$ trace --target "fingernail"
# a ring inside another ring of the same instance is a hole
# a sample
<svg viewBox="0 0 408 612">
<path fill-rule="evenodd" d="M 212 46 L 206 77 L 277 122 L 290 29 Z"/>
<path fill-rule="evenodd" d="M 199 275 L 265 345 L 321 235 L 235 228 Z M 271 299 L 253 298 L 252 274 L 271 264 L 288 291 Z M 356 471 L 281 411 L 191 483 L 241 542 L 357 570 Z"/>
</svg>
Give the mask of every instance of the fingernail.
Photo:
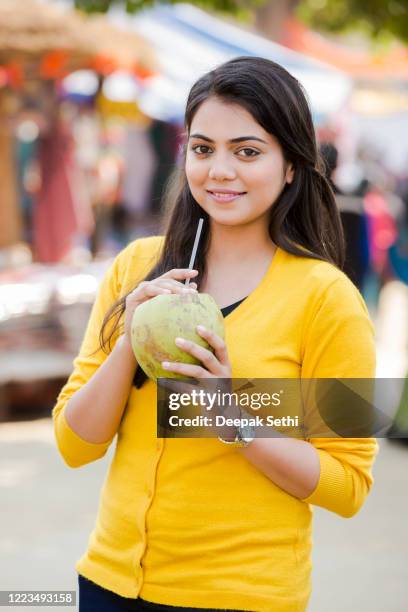
<svg viewBox="0 0 408 612">
<path fill-rule="evenodd" d="M 170 365 L 170 363 L 165 361 L 163 362 L 161 363 L 163 364 L 161 364 L 164 369 L 168 369 Z"/>
<path fill-rule="evenodd" d="M 184 339 L 179 337 L 176 337 L 175 342 L 177 344 L 184 344 Z"/>
<path fill-rule="evenodd" d="M 206 328 L 204 326 L 200 325 L 198 325 L 197 328 L 198 331 L 202 332 L 206 332 Z"/>
</svg>

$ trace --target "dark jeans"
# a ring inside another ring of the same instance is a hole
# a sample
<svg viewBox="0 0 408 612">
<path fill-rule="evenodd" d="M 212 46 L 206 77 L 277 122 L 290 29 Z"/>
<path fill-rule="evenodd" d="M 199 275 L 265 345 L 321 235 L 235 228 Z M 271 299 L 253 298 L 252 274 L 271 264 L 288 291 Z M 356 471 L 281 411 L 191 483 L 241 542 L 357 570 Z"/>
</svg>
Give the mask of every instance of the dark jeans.
<svg viewBox="0 0 408 612">
<path fill-rule="evenodd" d="M 82 576 L 78 574 L 79 592 L 79 612 L 129 612 L 133 611 L 154 612 L 175 612 L 179 611 L 186 612 L 220 612 L 221 609 L 209 609 L 185 607 L 176 607 L 148 602 L 138 597 L 137 599 L 123 597 L 103 588 Z M 228 610 L 226 612 L 238 612 L 240 611 Z"/>
</svg>

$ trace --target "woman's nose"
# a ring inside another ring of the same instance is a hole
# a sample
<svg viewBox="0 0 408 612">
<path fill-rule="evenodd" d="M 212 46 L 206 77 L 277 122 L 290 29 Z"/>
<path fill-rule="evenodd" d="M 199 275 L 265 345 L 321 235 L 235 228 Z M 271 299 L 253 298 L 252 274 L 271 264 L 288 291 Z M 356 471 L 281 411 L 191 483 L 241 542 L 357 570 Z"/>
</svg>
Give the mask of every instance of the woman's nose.
<svg viewBox="0 0 408 612">
<path fill-rule="evenodd" d="M 233 167 L 225 161 L 217 160 L 213 160 L 209 172 L 209 178 L 213 180 L 222 180 L 235 179 L 236 173 Z"/>
</svg>

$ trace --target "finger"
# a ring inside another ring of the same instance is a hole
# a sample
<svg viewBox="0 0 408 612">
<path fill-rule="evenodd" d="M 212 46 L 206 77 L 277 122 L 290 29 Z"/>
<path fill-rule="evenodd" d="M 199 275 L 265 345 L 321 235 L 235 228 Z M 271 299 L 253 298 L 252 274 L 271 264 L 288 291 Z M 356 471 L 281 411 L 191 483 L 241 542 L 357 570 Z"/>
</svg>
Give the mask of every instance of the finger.
<svg viewBox="0 0 408 612">
<path fill-rule="evenodd" d="M 210 373 L 200 366 L 196 365 L 182 363 L 176 362 L 171 362 L 163 361 L 161 364 L 164 370 L 174 372 L 190 378 L 207 378 L 211 377 Z"/>
<path fill-rule="evenodd" d="M 215 355 L 219 362 L 223 365 L 229 365 L 229 361 L 226 343 L 221 337 L 214 332 L 208 329 L 201 325 L 196 328 L 200 336 L 203 337 L 214 350 L 215 351 Z"/>
<path fill-rule="evenodd" d="M 169 281 L 163 284 L 156 281 L 143 281 L 128 297 L 126 301 L 132 303 L 132 301 L 142 302 L 162 294 L 180 293 L 187 294 L 187 293 L 194 294 L 198 292 L 193 288 L 187 288 L 183 285 L 174 281 L 174 285 Z"/>
<path fill-rule="evenodd" d="M 178 281 L 173 280 L 169 279 L 158 279 L 154 281 L 153 282 L 159 286 L 165 287 L 170 289 L 171 290 L 172 290 L 176 287 L 182 287 L 185 285 L 184 284 Z"/>
<path fill-rule="evenodd" d="M 171 294 L 171 291 L 172 292 L 170 288 L 162 287 L 153 283 L 147 283 L 142 289 L 144 295 L 148 298 L 150 298 L 160 294 Z"/>
<path fill-rule="evenodd" d="M 140 286 L 126 297 L 126 307 L 130 306 L 133 304 L 142 303 L 147 300 L 158 295 L 163 294 L 171 294 L 171 290 L 162 287 L 151 285 L 147 282 L 145 286 Z"/>
<path fill-rule="evenodd" d="M 198 271 L 194 269 L 191 270 L 187 268 L 188 269 L 180 269 L 176 268 L 166 272 L 158 278 L 171 278 L 179 280 L 183 280 L 187 278 L 192 278 L 198 274 Z"/>
<path fill-rule="evenodd" d="M 183 283 L 173 280 L 161 280 L 155 282 L 159 284 L 159 285 L 170 289 L 172 293 L 192 293 L 197 294 L 197 289 L 190 284 L 187 288 Z"/>
<path fill-rule="evenodd" d="M 205 348 L 200 346 L 193 342 L 180 337 L 177 337 L 175 340 L 176 345 L 184 351 L 190 354 L 198 359 L 206 368 L 209 371 L 216 376 L 220 365 L 217 358 L 215 356 L 211 351 Z"/>
</svg>

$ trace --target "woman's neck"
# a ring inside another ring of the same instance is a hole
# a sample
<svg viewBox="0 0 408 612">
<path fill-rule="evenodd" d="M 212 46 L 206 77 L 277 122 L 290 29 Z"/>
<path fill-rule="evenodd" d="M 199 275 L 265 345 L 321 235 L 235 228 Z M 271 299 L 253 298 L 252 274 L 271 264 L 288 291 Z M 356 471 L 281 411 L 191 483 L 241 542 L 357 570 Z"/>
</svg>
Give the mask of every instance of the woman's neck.
<svg viewBox="0 0 408 612">
<path fill-rule="evenodd" d="M 211 234 L 210 243 L 207 256 L 207 266 L 213 266 L 215 265 L 224 267 L 229 265 L 235 265 L 246 262 L 256 262 L 261 259 L 264 260 L 268 255 L 272 258 L 276 248 L 267 231 L 260 233 L 259 228 L 248 226 L 224 226 L 219 225 L 211 227 Z"/>
</svg>

